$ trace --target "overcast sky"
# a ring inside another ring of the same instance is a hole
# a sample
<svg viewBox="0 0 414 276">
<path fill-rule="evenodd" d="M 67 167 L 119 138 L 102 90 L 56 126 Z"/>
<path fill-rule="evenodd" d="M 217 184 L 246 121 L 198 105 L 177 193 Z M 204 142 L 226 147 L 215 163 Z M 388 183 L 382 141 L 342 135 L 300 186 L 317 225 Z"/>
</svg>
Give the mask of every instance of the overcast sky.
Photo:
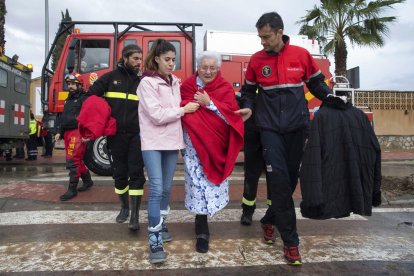
<svg viewBox="0 0 414 276">
<path fill-rule="evenodd" d="M 61 19 L 61 12 L 68 8 L 73 20 L 161 22 L 187 22 L 202 23 L 203 27 L 197 29 L 197 37 L 198 49 L 201 49 L 203 35 L 206 30 L 213 30 L 245 32 L 256 32 L 255 23 L 262 13 L 276 10 L 283 18 L 285 25 L 285 34 L 296 35 L 300 27 L 294 23 L 305 15 L 306 10 L 312 9 L 315 4 L 319 4 L 319 0 L 262 0 L 258 1 L 246 0 L 120 0 L 49 0 L 49 44 L 51 44 Z M 414 91 L 414 15 L 414 0 L 408 0 L 403 4 L 397 5 L 389 13 L 398 17 L 398 22 L 390 25 L 390 33 L 383 48 L 377 49 L 363 48 L 348 46 L 348 69 L 360 65 L 361 89 L 376 90 L 399 90 Z M 40 72 L 45 58 L 45 0 L 6 0 L 7 13 L 6 18 L 6 54 L 10 56 L 17 54 L 21 63 L 32 63 L 34 67 L 33 78 L 40 76 Z M 334 71 L 333 57 L 331 57 L 331 72 Z"/>
</svg>

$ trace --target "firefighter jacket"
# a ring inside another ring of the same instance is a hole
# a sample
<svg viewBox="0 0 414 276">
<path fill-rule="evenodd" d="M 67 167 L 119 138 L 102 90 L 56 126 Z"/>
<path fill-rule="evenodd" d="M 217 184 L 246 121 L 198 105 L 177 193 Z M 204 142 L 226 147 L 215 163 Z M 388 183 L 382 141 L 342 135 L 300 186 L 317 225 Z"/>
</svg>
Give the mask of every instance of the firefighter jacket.
<svg viewBox="0 0 414 276">
<path fill-rule="evenodd" d="M 63 111 L 59 119 L 59 131 L 62 138 L 66 130 L 78 129 L 78 123 L 77 118 L 80 112 L 83 103 L 89 95 L 82 89 L 78 90 L 80 91 L 74 92 L 70 92 L 66 101 L 64 107 Z"/>
<path fill-rule="evenodd" d="M 362 111 L 335 97 L 327 97 L 320 109 L 315 115 L 311 125 L 309 138 L 305 150 L 300 172 L 300 180 L 302 196 L 301 211 L 304 217 L 316 219 L 325 219 L 349 216 L 350 212 L 362 215 L 371 215 L 372 206 L 378 206 L 381 202 L 381 194 L 380 190 L 381 180 L 381 152 L 379 143 L 367 116 Z"/>
<path fill-rule="evenodd" d="M 122 64 L 118 64 L 118 68 L 105 74 L 96 80 L 93 85 L 89 89 L 88 94 L 104 97 L 107 101 L 111 108 L 111 116 L 116 119 L 117 132 L 132 133 L 139 133 L 138 112 L 138 97 L 136 93 L 137 88 L 141 78 L 134 72 L 128 69 Z"/>
<path fill-rule="evenodd" d="M 307 101 L 304 95 L 304 84 L 306 84 L 311 93 L 321 100 L 325 98 L 331 92 L 324 81 L 325 77 L 321 72 L 311 54 L 305 49 L 301 47 L 289 44 L 289 37 L 284 34 L 283 39 L 285 44 L 279 53 L 268 53 L 262 50 L 254 54 L 251 58 L 245 75 L 246 83 L 245 88 L 242 92 L 243 106 L 256 111 L 255 116 L 256 124 L 259 128 L 271 130 L 281 133 L 286 133 L 309 126 L 309 113 Z"/>
</svg>

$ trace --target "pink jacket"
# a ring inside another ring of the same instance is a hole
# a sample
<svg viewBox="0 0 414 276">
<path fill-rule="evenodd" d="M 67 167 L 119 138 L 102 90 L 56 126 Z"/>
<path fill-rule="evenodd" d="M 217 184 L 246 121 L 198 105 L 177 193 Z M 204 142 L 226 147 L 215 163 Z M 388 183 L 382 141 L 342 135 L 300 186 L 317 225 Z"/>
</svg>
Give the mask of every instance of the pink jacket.
<svg viewBox="0 0 414 276">
<path fill-rule="evenodd" d="M 184 114 L 184 109 L 180 107 L 181 96 L 179 80 L 173 75 L 172 85 L 170 85 L 164 80 L 157 76 L 144 76 L 137 89 L 137 93 L 139 100 L 139 105 L 138 109 L 141 143 L 141 150 L 176 150 L 184 148 L 183 133 L 181 122 L 181 118 Z"/>
</svg>

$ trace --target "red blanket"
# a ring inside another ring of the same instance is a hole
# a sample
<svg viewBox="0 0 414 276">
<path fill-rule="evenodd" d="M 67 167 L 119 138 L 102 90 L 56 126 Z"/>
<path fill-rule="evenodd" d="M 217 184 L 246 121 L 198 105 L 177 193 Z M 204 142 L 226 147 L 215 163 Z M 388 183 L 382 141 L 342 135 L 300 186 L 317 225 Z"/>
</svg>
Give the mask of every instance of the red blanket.
<svg viewBox="0 0 414 276">
<path fill-rule="evenodd" d="M 236 159 L 243 144 L 244 125 L 241 116 L 233 112 L 239 109 L 232 86 L 218 73 L 215 79 L 204 87 L 205 90 L 220 112 L 227 119 L 228 124 L 216 114 L 202 105 L 195 113 L 187 113 L 182 119 L 183 124 L 190 137 L 192 143 L 197 153 L 207 178 L 214 184 L 219 184 L 225 180 L 231 173 L 234 167 Z M 196 74 L 185 80 L 181 87 L 182 106 L 189 102 L 194 100 L 194 95 L 198 89 L 196 82 Z"/>
<path fill-rule="evenodd" d="M 116 121 L 111 115 L 111 109 L 106 100 L 97 96 L 93 95 L 86 99 L 82 106 L 79 116 L 77 117 L 78 123 L 78 128 L 80 133 L 83 138 L 88 138 L 94 140 L 102 136 L 108 136 L 115 135 L 116 131 Z"/>
</svg>

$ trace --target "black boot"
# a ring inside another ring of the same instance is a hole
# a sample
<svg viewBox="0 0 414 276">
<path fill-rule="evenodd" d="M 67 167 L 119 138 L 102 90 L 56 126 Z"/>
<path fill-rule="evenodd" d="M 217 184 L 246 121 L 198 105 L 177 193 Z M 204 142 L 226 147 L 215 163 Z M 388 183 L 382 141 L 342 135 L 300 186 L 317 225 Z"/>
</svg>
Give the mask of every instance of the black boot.
<svg viewBox="0 0 414 276">
<path fill-rule="evenodd" d="M 77 188 L 76 190 L 79 180 L 78 178 L 72 178 L 71 176 L 68 189 L 66 193 L 60 196 L 60 200 L 62 201 L 66 201 L 75 197 L 76 195 L 77 197 Z"/>
<path fill-rule="evenodd" d="M 89 170 L 87 170 L 87 172 L 81 175 L 81 178 L 83 183 L 82 187 L 80 187 L 79 186 L 78 191 L 81 192 L 88 190 L 91 186 L 92 187 L 94 183 L 93 183 Z"/>
<path fill-rule="evenodd" d="M 128 227 L 128 228 L 133 231 L 136 231 L 140 229 L 139 224 L 139 211 L 141 200 L 141 196 L 137 196 L 133 195 L 134 196 L 130 196 L 131 208 L 131 214 L 130 221 Z"/>
<path fill-rule="evenodd" d="M 247 204 L 242 204 L 242 211 L 243 209 L 242 215 L 240 221 L 241 224 L 244 225 L 248 226 L 252 224 L 252 217 L 254 213 L 256 207 L 255 205 L 251 206 L 245 205 Z"/>
<path fill-rule="evenodd" d="M 209 248 L 209 229 L 207 219 L 207 215 L 196 215 L 195 222 L 196 243 L 196 251 L 200 253 L 207 253 Z"/>
<path fill-rule="evenodd" d="M 119 197 L 121 204 L 121 208 L 120 212 L 116 218 L 116 222 L 121 223 L 125 222 L 127 219 L 129 215 L 129 193 L 127 192 L 123 193 L 125 194 L 120 194 Z"/>
</svg>

